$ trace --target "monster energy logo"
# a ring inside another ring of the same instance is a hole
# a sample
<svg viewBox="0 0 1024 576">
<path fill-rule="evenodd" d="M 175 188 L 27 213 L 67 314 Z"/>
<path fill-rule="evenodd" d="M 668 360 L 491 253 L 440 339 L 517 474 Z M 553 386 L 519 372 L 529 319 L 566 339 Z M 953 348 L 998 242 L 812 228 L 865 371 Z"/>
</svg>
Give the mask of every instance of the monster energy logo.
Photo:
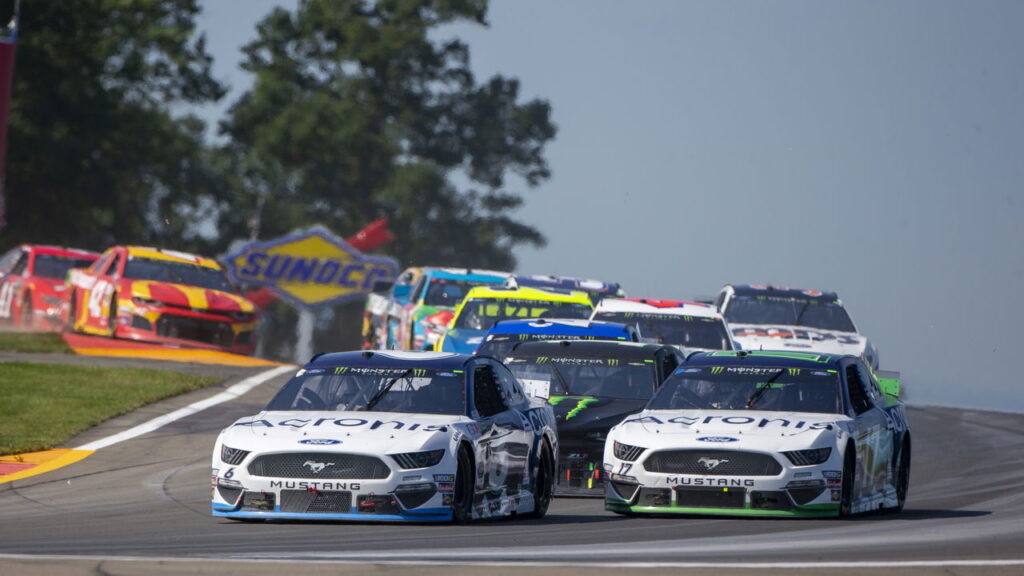
<svg viewBox="0 0 1024 576">
<path fill-rule="evenodd" d="M 617 359 L 608 359 L 608 362 L 607 362 L 609 366 L 618 366 L 619 364 L 619 360 Z"/>
<path fill-rule="evenodd" d="M 692 316 L 686 315 L 685 317 L 684 315 L 684 320 L 688 322 L 692 322 L 694 319 L 694 317 Z"/>
<path fill-rule="evenodd" d="M 797 368 L 787 368 L 787 374 L 791 376 L 795 376 L 799 375 L 801 369 Z"/>
<path fill-rule="evenodd" d="M 537 357 L 536 362 L 537 364 L 541 364 L 546 363 L 549 359 L 550 358 L 544 356 L 541 356 Z"/>
<path fill-rule="evenodd" d="M 524 341 L 528 339 L 528 335 L 526 334 L 518 334 L 519 340 Z"/>
<path fill-rule="evenodd" d="M 338 367 L 334 369 L 334 374 L 343 374 L 348 371 L 349 367 Z"/>
<path fill-rule="evenodd" d="M 413 376 L 416 377 L 422 377 L 426 376 L 428 370 L 424 369 L 412 369 Z"/>
<path fill-rule="evenodd" d="M 719 374 L 723 372 L 725 368 L 721 366 L 711 367 L 711 373 L 714 374 Z"/>
<path fill-rule="evenodd" d="M 599 401 L 597 398 L 579 398 L 575 407 L 566 414 L 565 419 L 567 420 L 579 414 L 583 410 L 585 409 L 588 404 Z M 570 397 L 560 396 L 551 396 L 548 400 L 551 405 L 556 405 Z"/>
</svg>

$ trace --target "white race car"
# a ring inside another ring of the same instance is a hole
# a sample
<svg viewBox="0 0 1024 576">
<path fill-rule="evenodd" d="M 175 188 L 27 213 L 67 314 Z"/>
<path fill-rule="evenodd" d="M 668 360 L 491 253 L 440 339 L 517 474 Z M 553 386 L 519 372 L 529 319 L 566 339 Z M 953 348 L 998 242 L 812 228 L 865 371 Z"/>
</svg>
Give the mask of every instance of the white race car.
<svg viewBox="0 0 1024 576">
<path fill-rule="evenodd" d="M 596 307 L 590 319 L 622 323 L 636 326 L 641 342 L 673 345 L 688 353 L 697 351 L 730 350 L 738 349 L 721 314 L 712 305 L 696 302 L 642 298 L 604 298 Z"/>
<path fill-rule="evenodd" d="M 746 350 L 784 350 L 841 355 L 848 354 L 863 356 L 873 369 L 879 369 L 878 351 L 865 336 L 860 334 L 836 293 L 765 285 L 725 285 L 716 299 L 716 305 L 723 315 L 739 348 Z"/>
<path fill-rule="evenodd" d="M 551 500 L 558 446 L 553 410 L 544 400 L 528 398 L 511 372 L 494 358 L 430 352 L 367 351 L 325 354 L 315 357 L 281 388 L 262 413 L 240 419 L 221 432 L 215 444 L 212 461 L 212 515 L 242 520 L 257 519 L 428 521 L 457 521 L 511 515 L 539 518 L 545 514 Z"/>
<path fill-rule="evenodd" d="M 739 515 L 758 516 L 846 516 L 884 508 L 902 510 L 906 499 L 910 472 L 911 438 L 896 379 L 879 380 L 859 357 L 742 351 L 697 354 L 687 359 L 662 386 L 643 411 L 612 428 L 605 443 L 604 466 L 611 479 L 606 484 L 606 509 L 619 513 Z"/>
</svg>

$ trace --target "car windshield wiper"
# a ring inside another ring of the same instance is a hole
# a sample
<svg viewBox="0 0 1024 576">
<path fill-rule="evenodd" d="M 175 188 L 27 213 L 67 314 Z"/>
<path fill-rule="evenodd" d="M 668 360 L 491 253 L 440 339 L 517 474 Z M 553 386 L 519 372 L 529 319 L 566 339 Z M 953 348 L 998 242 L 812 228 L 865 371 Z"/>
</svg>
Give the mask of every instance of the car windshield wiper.
<svg viewBox="0 0 1024 576">
<path fill-rule="evenodd" d="M 804 314 L 807 310 L 812 301 L 807 300 L 802 307 L 797 315 L 795 320 L 794 325 L 798 326 L 802 326 L 801 321 Z"/>
<path fill-rule="evenodd" d="M 568 384 L 555 364 L 551 363 L 552 372 L 556 378 L 561 384 L 562 389 L 566 394 L 570 394 L 570 389 Z"/>
<path fill-rule="evenodd" d="M 396 382 L 406 377 L 413 372 L 413 369 L 409 369 L 391 380 L 376 393 L 366 404 L 362 409 L 362 411 L 370 411 L 387 393 Z"/>
<path fill-rule="evenodd" d="M 746 404 L 747 408 L 752 408 L 771 387 L 771 384 L 775 382 L 787 369 L 783 368 L 763 384 L 765 385 L 755 390 L 748 399 Z"/>
</svg>

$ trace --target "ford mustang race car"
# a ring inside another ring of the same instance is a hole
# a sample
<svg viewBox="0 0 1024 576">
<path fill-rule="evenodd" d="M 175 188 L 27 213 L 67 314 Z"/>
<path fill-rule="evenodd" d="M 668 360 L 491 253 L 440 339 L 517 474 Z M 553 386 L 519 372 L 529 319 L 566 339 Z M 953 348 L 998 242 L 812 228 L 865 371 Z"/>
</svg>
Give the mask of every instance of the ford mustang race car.
<svg viewBox="0 0 1024 576">
<path fill-rule="evenodd" d="M 516 515 L 538 518 L 544 516 L 550 503 L 558 444 L 552 408 L 543 401 L 527 397 L 508 368 L 491 358 L 432 352 L 366 351 L 317 355 L 288 381 L 260 414 L 239 419 L 221 433 L 215 444 L 212 461 L 212 515 L 236 519 L 269 519 L 463 522 L 472 519 Z"/>
<path fill-rule="evenodd" d="M 497 322 L 510 319 L 561 318 L 574 318 L 581 319 L 589 317 L 593 309 L 588 294 L 578 291 L 544 290 L 531 288 L 489 287 L 481 286 L 470 290 L 463 301 L 458 306 L 443 335 L 436 346 L 436 350 L 470 354 L 474 353 L 481 344 L 488 330 Z"/>
<path fill-rule="evenodd" d="M 688 353 L 696 351 L 729 350 L 737 348 L 721 314 L 712 306 L 702 303 L 671 300 L 639 298 L 607 298 L 598 303 L 591 319 L 627 323 L 635 325 L 640 333 L 641 341 L 678 346 Z"/>
<path fill-rule="evenodd" d="M 619 323 L 576 319 L 554 319 L 541 318 L 524 320 L 507 320 L 496 323 L 488 332 L 476 354 L 493 356 L 502 360 L 517 343 L 528 341 L 580 340 L 609 340 L 629 342 L 639 342 L 639 334 L 634 326 Z"/>
<path fill-rule="evenodd" d="M 561 455 L 558 462 L 556 494 L 600 497 L 604 493 L 602 463 L 606 435 L 609 429 L 629 415 L 640 411 L 661 383 L 683 359 L 682 353 L 673 346 L 609 341 L 562 341 L 558 342 L 525 342 L 514 347 L 506 359 L 506 364 L 520 380 L 528 394 L 545 398 L 554 406 L 561 446 Z"/>
<path fill-rule="evenodd" d="M 90 266 L 100 255 L 89 251 L 51 246 L 33 245 L 21 245 L 0 256 L 0 320 L 16 328 L 27 330 L 60 330 L 64 324 L 65 281 L 70 269 Z"/>
<path fill-rule="evenodd" d="M 723 315 L 739 347 L 746 350 L 782 350 L 831 354 L 850 354 L 863 356 L 874 370 L 879 368 L 878 352 L 868 339 L 860 334 L 836 293 L 762 285 L 725 285 L 716 299 L 716 305 Z"/>
<path fill-rule="evenodd" d="M 911 457 L 911 435 L 896 380 L 880 382 L 860 357 L 774 352 L 735 352 L 696 353 L 679 366 L 641 413 L 628 418 L 609 432 L 603 462 L 610 476 L 606 496 L 606 509 L 619 513 L 692 514 L 770 516 L 847 516 L 885 508 L 901 511 L 907 498 Z"/>
<path fill-rule="evenodd" d="M 110 248 L 87 269 L 73 269 L 69 275 L 70 292 L 69 297 L 68 326 L 72 331 L 104 336 L 213 349 L 242 354 L 251 354 L 255 348 L 254 332 L 258 321 L 258 311 L 250 301 L 241 296 L 227 279 L 220 265 L 211 259 L 175 251 L 135 246 L 116 246 Z"/>
</svg>

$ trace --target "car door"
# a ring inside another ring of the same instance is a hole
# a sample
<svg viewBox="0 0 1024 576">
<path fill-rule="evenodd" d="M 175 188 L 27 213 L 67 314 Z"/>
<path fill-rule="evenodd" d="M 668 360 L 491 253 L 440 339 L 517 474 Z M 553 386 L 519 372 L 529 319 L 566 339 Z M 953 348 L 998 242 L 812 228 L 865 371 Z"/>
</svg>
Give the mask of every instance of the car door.
<svg viewBox="0 0 1024 576">
<path fill-rule="evenodd" d="M 502 370 L 498 363 L 483 358 L 472 364 L 473 407 L 480 430 L 477 465 L 477 486 L 490 493 L 498 493 L 507 488 L 510 493 L 518 491 L 528 479 L 529 441 L 532 436 L 532 428 L 528 420 L 514 405 L 526 401 L 523 395 L 518 401 L 513 390 L 515 379 L 507 369 Z"/>
<path fill-rule="evenodd" d="M 108 259 L 93 271 L 91 284 L 83 291 L 79 302 L 84 308 L 85 325 L 88 332 L 113 335 L 115 327 L 114 322 L 115 308 L 113 304 L 116 294 L 117 273 L 123 256 L 119 250 L 114 250 Z"/>
<path fill-rule="evenodd" d="M 892 454 L 892 427 L 882 407 L 876 403 L 870 392 L 868 371 L 858 361 L 852 360 L 845 366 L 845 378 L 850 404 L 855 420 L 855 429 L 850 431 L 854 437 L 857 455 L 854 492 L 856 499 L 884 490 L 888 477 L 888 467 Z"/>
</svg>

